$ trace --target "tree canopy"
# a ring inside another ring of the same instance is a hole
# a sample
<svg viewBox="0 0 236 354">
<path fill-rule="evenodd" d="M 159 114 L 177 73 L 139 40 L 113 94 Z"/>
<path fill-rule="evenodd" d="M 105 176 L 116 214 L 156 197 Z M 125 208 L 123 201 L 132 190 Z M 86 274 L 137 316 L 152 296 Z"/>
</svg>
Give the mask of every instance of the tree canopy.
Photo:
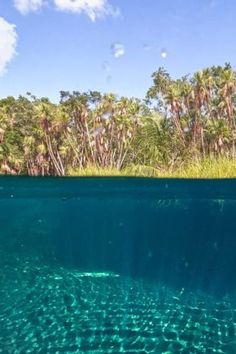
<svg viewBox="0 0 236 354">
<path fill-rule="evenodd" d="M 54 104 L 47 98 L 38 98 L 29 93 L 24 97 L 8 97 L 0 100 L 0 174 L 26 174 L 34 176 L 43 175 L 51 175 L 64 176 L 72 170 L 81 169 L 91 166 L 106 168 L 115 168 L 119 170 L 131 165 L 159 168 L 167 168 L 175 166 L 195 158 L 199 159 L 207 157 L 223 157 L 235 158 L 236 129 L 235 124 L 236 94 L 236 73 L 228 63 L 223 66 L 214 66 L 175 80 L 161 67 L 152 76 L 153 82 L 144 100 L 124 97 L 118 97 L 110 93 L 102 94 L 96 91 L 82 92 L 69 92 L 61 91 L 61 98 L 59 104 Z"/>
</svg>

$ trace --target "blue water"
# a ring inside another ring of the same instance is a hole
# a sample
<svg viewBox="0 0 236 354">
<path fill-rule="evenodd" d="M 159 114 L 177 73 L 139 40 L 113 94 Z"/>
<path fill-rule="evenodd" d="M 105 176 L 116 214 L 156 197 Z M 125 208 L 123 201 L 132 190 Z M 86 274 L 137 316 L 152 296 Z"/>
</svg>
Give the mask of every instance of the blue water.
<svg viewBox="0 0 236 354">
<path fill-rule="evenodd" d="M 123 178 L 47 178 L 1 177 L 0 185 L 0 353 L 156 353 L 174 354 L 183 353 L 236 353 L 236 284 L 235 280 L 236 268 L 236 180 L 162 180 Z"/>
</svg>

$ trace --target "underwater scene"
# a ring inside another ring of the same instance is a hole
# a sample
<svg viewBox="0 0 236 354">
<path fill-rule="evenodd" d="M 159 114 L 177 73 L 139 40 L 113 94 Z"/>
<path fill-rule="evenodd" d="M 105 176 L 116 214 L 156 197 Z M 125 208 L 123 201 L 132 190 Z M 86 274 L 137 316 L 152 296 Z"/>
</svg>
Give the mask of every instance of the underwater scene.
<svg viewBox="0 0 236 354">
<path fill-rule="evenodd" d="M 124 178 L 56 178 L 0 177 L 0 353 L 7 354 L 46 353 L 134 353 L 176 354 L 207 353 L 236 353 L 236 180 L 203 180 Z"/>
</svg>

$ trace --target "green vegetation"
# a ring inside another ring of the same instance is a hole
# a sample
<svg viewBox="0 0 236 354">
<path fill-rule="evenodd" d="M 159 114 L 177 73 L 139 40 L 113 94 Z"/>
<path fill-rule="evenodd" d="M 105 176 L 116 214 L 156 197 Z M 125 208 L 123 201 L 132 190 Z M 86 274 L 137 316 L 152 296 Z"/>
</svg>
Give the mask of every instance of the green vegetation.
<svg viewBox="0 0 236 354">
<path fill-rule="evenodd" d="M 192 76 L 188 76 L 175 80 L 162 68 L 152 74 L 153 84 L 148 91 L 145 101 L 123 97 L 119 98 L 112 94 L 103 94 L 93 91 L 85 93 L 75 92 L 71 93 L 62 91 L 60 103 L 55 105 L 46 98 L 37 98 L 28 93 L 26 97 L 21 96 L 17 99 L 10 97 L 0 100 L 0 174 L 54 175 L 58 176 L 71 175 L 107 175 L 165 177 L 236 177 L 236 74 L 228 63 L 223 67 L 211 67 L 198 72 Z"/>
<path fill-rule="evenodd" d="M 236 163 L 234 160 L 225 158 L 216 159 L 212 159 L 208 158 L 203 160 L 196 160 L 191 162 L 186 165 L 179 166 L 172 170 L 167 168 L 167 170 L 163 169 L 159 170 L 149 166 L 141 166 L 137 165 L 127 167 L 121 170 L 116 169 L 89 167 L 85 168 L 71 171 L 69 171 L 69 175 L 78 176 L 127 176 L 145 177 L 168 178 L 229 178 L 236 177 Z"/>
</svg>

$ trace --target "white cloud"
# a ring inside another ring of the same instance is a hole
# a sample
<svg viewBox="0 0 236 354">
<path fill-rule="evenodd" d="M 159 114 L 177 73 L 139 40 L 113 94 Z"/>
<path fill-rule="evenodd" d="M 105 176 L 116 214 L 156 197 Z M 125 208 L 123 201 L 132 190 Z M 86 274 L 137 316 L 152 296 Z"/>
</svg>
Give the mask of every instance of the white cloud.
<svg viewBox="0 0 236 354">
<path fill-rule="evenodd" d="M 26 14 L 32 11 L 34 12 L 38 10 L 43 6 L 44 0 L 14 0 L 14 3 L 17 10 L 23 14 Z"/>
<path fill-rule="evenodd" d="M 17 35 L 15 27 L 15 25 L 13 24 L 8 23 L 4 18 L 0 17 L 0 75 L 3 75 L 6 69 L 7 64 L 11 61 L 16 54 Z"/>
<path fill-rule="evenodd" d="M 108 0 L 54 0 L 57 10 L 75 13 L 81 14 L 79 13 L 84 13 L 93 21 L 94 21 L 99 18 L 103 17 L 107 15 L 118 16 L 119 14 L 119 10 L 114 8 L 109 4 Z"/>
</svg>

